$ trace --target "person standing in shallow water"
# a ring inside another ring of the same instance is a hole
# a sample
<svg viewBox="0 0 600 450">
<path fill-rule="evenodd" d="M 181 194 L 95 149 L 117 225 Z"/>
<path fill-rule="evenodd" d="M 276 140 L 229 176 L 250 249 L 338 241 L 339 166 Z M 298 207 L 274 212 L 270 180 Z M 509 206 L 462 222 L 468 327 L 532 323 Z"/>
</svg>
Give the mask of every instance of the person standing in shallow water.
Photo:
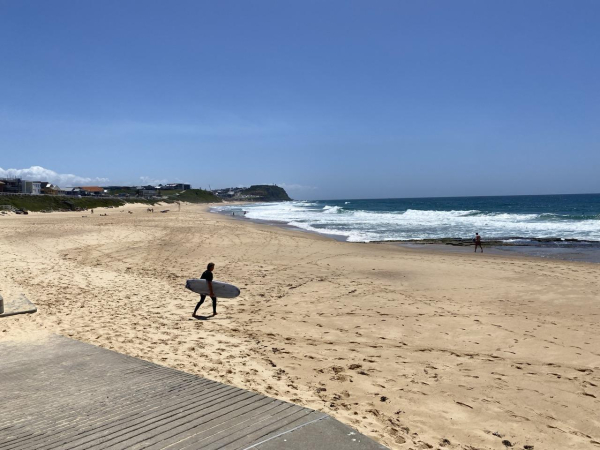
<svg viewBox="0 0 600 450">
<path fill-rule="evenodd" d="M 209 293 L 212 300 L 213 312 L 213 316 L 217 316 L 216 307 L 217 303 L 217 299 L 213 291 L 212 281 L 213 281 L 213 272 L 215 264 L 211 262 L 207 266 L 207 270 L 204 271 L 200 279 L 206 279 L 209 290 Z M 197 304 L 194 311 L 193 316 L 194 317 L 196 316 L 196 312 L 205 300 L 207 295 L 201 294 L 200 300 Z"/>
<path fill-rule="evenodd" d="M 477 232 L 474 240 L 475 242 L 475 251 L 474 249 L 475 253 L 478 247 L 480 248 L 482 253 L 483 253 L 483 250 L 481 242 L 481 238 L 479 234 Z"/>
</svg>

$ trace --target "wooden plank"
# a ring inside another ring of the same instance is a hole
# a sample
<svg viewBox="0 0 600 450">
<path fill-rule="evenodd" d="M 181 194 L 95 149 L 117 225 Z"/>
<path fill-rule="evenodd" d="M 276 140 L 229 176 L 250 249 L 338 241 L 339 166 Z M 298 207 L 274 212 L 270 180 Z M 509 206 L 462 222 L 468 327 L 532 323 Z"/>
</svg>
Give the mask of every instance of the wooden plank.
<svg viewBox="0 0 600 450">
<path fill-rule="evenodd" d="M 313 435 L 326 433 L 327 427 L 337 431 L 337 440 L 344 441 L 343 425 L 322 413 L 248 391 L 59 336 L 53 336 L 43 343 L 0 342 L 0 377 L 5 394 L 0 412 L 0 450 L 20 450 L 145 449 L 154 450 L 171 449 L 240 449 L 279 445 L 278 440 L 292 432 L 295 442 L 319 442 Z M 368 445 L 363 449 L 384 448 L 357 433 Z M 331 425 L 315 424 L 325 418 Z"/>
</svg>

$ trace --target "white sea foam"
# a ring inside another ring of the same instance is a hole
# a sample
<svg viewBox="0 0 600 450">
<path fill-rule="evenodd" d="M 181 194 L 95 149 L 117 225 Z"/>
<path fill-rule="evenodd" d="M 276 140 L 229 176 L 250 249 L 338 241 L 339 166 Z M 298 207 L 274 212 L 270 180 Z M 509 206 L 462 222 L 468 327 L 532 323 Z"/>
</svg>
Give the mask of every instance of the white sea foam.
<svg viewBox="0 0 600 450">
<path fill-rule="evenodd" d="M 325 206 L 323 209 L 323 213 L 330 214 L 335 214 L 341 212 L 342 212 L 342 208 L 338 206 Z"/>
<path fill-rule="evenodd" d="M 349 241 L 358 242 L 456 237 L 469 238 L 477 231 L 485 238 L 508 237 L 569 238 L 600 241 L 600 219 L 582 220 L 568 220 L 568 216 L 560 219 L 547 214 L 486 213 L 476 210 L 466 210 L 444 211 L 411 209 L 394 212 L 350 210 L 338 206 L 312 202 L 284 202 L 246 205 L 242 208 L 247 211 L 247 218 L 275 221 L 284 223 L 314 232 L 343 236 Z M 227 211 L 229 207 L 221 207 L 221 211 Z"/>
</svg>

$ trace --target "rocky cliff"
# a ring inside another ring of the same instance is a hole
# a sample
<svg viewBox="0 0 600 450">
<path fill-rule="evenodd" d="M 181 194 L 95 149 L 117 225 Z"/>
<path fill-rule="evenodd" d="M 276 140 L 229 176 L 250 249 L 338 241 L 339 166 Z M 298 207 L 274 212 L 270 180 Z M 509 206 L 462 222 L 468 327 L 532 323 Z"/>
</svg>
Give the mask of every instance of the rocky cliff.
<svg viewBox="0 0 600 450">
<path fill-rule="evenodd" d="M 287 201 L 292 200 L 284 189 L 278 186 L 274 185 L 254 185 L 242 190 L 240 194 L 242 196 L 255 201 L 262 201 L 266 202 L 273 201 Z"/>
</svg>

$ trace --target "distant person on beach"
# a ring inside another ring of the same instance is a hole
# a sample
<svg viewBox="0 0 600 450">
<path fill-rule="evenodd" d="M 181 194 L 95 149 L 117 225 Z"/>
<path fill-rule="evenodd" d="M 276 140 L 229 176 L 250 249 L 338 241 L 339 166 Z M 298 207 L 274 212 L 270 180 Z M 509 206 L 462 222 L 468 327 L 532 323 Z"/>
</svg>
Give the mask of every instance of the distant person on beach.
<svg viewBox="0 0 600 450">
<path fill-rule="evenodd" d="M 207 266 L 207 270 L 204 271 L 201 278 L 207 280 L 207 284 L 209 289 L 210 296 L 212 300 L 213 316 L 217 316 L 216 307 L 217 303 L 217 299 L 213 291 L 212 281 L 213 281 L 213 272 L 215 264 L 211 262 Z M 205 300 L 206 296 L 205 294 L 201 294 L 201 297 L 194 311 L 193 316 L 194 317 L 196 316 L 196 312 Z"/>
<path fill-rule="evenodd" d="M 476 235 L 474 239 L 475 245 L 475 249 L 474 251 L 475 253 L 478 247 L 481 249 L 481 253 L 483 253 L 483 250 L 481 242 L 481 238 L 479 234 L 477 232 Z"/>
</svg>

